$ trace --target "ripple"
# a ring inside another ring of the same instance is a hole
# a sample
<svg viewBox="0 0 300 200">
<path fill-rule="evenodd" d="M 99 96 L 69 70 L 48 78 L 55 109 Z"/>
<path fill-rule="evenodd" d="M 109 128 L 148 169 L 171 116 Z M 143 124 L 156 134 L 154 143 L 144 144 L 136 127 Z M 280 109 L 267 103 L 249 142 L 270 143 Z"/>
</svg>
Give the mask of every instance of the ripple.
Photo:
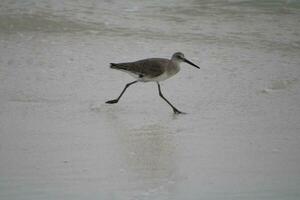
<svg viewBox="0 0 300 200">
<path fill-rule="evenodd" d="M 270 87 L 269 85 L 269 89 L 274 90 L 281 90 L 288 89 L 292 87 L 299 82 L 299 79 L 297 78 L 293 78 L 295 79 L 285 80 L 276 80 L 272 81 Z"/>
</svg>

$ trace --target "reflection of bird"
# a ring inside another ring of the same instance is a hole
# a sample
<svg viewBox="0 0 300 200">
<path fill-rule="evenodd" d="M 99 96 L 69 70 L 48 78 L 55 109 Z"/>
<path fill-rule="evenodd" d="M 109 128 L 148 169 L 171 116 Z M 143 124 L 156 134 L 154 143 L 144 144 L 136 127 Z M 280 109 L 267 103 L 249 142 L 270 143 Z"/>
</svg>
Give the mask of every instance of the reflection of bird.
<svg viewBox="0 0 300 200">
<path fill-rule="evenodd" d="M 153 58 L 145 59 L 133 62 L 125 63 L 111 63 L 111 68 L 123 71 L 128 73 L 137 79 L 134 81 L 127 84 L 121 93 L 118 98 L 105 102 L 111 104 L 117 103 L 122 96 L 126 89 L 131 85 L 138 82 L 148 82 L 153 81 L 157 82 L 160 97 L 164 99 L 172 108 L 175 114 L 183 113 L 173 106 L 162 94 L 160 86 L 159 81 L 163 81 L 171 77 L 176 74 L 180 69 L 180 65 L 179 67 L 180 62 L 185 62 L 195 67 L 200 69 L 201 68 L 185 58 L 183 53 L 177 52 L 173 54 L 171 59 L 157 58 Z"/>
</svg>

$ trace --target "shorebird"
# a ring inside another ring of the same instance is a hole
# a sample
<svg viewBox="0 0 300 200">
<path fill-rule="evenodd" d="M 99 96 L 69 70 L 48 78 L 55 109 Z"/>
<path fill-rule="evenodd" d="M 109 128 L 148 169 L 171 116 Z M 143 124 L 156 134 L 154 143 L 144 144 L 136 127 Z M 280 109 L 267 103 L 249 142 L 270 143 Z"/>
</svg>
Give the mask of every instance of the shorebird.
<svg viewBox="0 0 300 200">
<path fill-rule="evenodd" d="M 118 102 L 126 90 L 129 86 L 138 82 L 156 82 L 158 86 L 159 96 L 169 104 L 172 108 L 175 114 L 184 114 L 184 112 L 179 111 L 176 107 L 171 104 L 163 95 L 161 91 L 160 82 L 165 80 L 173 76 L 181 70 L 179 65 L 181 62 L 185 62 L 199 69 L 201 68 L 185 58 L 183 53 L 177 52 L 172 55 L 171 59 L 159 58 L 151 58 L 140 60 L 134 62 L 122 63 L 110 63 L 110 68 L 123 71 L 133 76 L 136 80 L 132 82 L 126 84 L 120 95 L 115 99 L 107 101 L 106 103 L 111 104 L 119 103 Z"/>
</svg>

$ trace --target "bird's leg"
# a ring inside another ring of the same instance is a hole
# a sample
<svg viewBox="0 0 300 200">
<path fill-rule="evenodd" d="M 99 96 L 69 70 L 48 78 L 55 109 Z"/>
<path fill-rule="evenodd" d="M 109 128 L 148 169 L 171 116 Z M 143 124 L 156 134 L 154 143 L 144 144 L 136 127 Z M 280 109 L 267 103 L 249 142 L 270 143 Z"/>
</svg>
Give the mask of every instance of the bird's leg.
<svg viewBox="0 0 300 200">
<path fill-rule="evenodd" d="M 131 82 L 127 84 L 126 85 L 122 92 L 121 93 L 118 98 L 111 100 L 110 100 L 105 103 L 111 104 L 118 103 L 119 99 L 120 99 L 128 87 L 133 84 L 138 82 L 139 81 L 135 81 Z"/>
<path fill-rule="evenodd" d="M 185 113 L 180 111 L 169 102 L 163 95 L 161 91 L 160 85 L 158 81 L 157 83 L 160 97 L 164 99 L 172 108 L 174 112 L 174 114 L 185 114 Z"/>
</svg>

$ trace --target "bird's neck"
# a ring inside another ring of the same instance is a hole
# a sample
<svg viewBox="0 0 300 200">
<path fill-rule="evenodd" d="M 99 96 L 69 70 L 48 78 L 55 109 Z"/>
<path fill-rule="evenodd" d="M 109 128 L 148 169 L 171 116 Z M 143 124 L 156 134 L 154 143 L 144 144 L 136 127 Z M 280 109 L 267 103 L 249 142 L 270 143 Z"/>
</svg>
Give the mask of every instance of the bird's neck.
<svg viewBox="0 0 300 200">
<path fill-rule="evenodd" d="M 169 62 L 172 62 L 172 66 L 174 67 L 169 68 L 168 73 L 171 75 L 173 75 L 179 72 L 180 70 L 180 66 L 178 61 L 174 61 L 172 60 Z"/>
</svg>

